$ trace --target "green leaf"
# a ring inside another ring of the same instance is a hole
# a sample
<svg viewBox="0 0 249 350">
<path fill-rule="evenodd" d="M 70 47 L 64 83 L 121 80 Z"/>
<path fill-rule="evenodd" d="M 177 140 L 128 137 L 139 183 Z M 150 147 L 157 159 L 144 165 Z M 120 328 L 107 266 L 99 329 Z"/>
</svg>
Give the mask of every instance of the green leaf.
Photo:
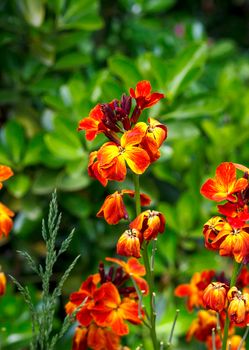
<svg viewBox="0 0 249 350">
<path fill-rule="evenodd" d="M 25 149 L 25 143 L 26 143 L 24 130 L 22 126 L 18 123 L 16 121 L 12 120 L 6 124 L 4 131 L 4 138 L 5 146 L 9 153 L 10 157 L 16 165 L 18 165 L 22 162 L 23 158 L 23 154 Z"/>
<path fill-rule="evenodd" d="M 71 160 L 80 159 L 83 155 L 83 149 L 81 143 L 77 134 L 76 128 L 72 130 L 72 125 L 66 121 L 59 118 L 56 118 L 54 122 L 55 124 L 55 131 L 49 134 L 46 134 L 44 139 L 47 147 L 52 153 L 62 159 L 67 160 Z"/>
<path fill-rule="evenodd" d="M 84 54 L 83 54 L 75 52 L 73 53 L 67 54 L 58 59 L 54 66 L 54 69 L 58 70 L 75 69 L 76 69 L 82 66 L 85 66 L 90 63 L 90 57 Z"/>
<path fill-rule="evenodd" d="M 61 173 L 58 178 L 58 180 L 57 185 L 59 189 L 66 191 L 74 191 L 79 190 L 85 188 L 89 185 L 91 181 L 88 175 L 86 174 L 80 174 L 70 175 L 63 173 Z"/>
<path fill-rule="evenodd" d="M 175 4 L 176 0 L 152 0 L 148 1 L 145 1 L 145 4 L 143 8 L 145 12 L 154 13 L 160 12 L 161 11 L 165 11 L 172 7 Z"/>
<path fill-rule="evenodd" d="M 31 185 L 31 183 L 30 178 L 26 175 L 22 174 L 18 174 L 9 179 L 7 186 L 9 191 L 14 197 L 19 198 L 23 197 L 28 191 Z"/>
<path fill-rule="evenodd" d="M 194 69 L 199 68 L 200 70 L 206 60 L 207 54 L 207 47 L 205 43 L 202 44 L 195 44 L 188 47 L 181 53 L 178 57 L 174 58 L 174 62 L 169 66 L 168 70 L 168 74 L 166 83 L 166 87 L 168 90 L 167 96 L 169 100 L 173 100 L 178 93 L 184 81 L 186 85 L 186 80 Z M 192 83 L 192 79 L 188 79 L 188 83 Z"/>
<path fill-rule="evenodd" d="M 42 169 L 37 172 L 33 183 L 32 190 L 33 193 L 38 195 L 47 194 L 51 193 L 57 186 L 58 171 L 54 171 L 46 169 Z"/>
<path fill-rule="evenodd" d="M 45 15 L 45 11 L 44 2 L 41 0 L 23 0 L 21 1 L 16 1 L 19 8 L 23 16 L 28 24 L 35 27 L 40 27 L 42 24 L 44 20 Z"/>
<path fill-rule="evenodd" d="M 129 86 L 133 85 L 135 87 L 138 81 L 142 80 L 143 78 L 132 60 L 122 55 L 115 55 L 108 60 L 109 67 L 111 71 L 119 77 Z"/>
<path fill-rule="evenodd" d="M 179 105 L 176 109 L 170 112 L 163 115 L 163 119 L 165 120 L 170 119 L 184 119 L 200 117 L 205 116 L 211 116 L 216 115 L 220 113 L 224 110 L 225 106 L 225 102 L 218 98 L 206 97 L 207 98 L 202 98 L 198 99 L 193 103 L 194 102 Z"/>
<path fill-rule="evenodd" d="M 23 162 L 23 163 L 25 166 L 30 165 L 40 164 L 45 147 L 43 134 L 39 134 L 32 138 L 27 147 L 27 148 Z"/>
<path fill-rule="evenodd" d="M 72 194 L 63 193 L 63 199 L 62 197 L 61 205 L 73 215 L 79 218 L 84 218 L 88 217 L 91 213 L 92 209 L 92 205 L 88 198 L 84 197 L 81 195 L 76 193 Z"/>
</svg>

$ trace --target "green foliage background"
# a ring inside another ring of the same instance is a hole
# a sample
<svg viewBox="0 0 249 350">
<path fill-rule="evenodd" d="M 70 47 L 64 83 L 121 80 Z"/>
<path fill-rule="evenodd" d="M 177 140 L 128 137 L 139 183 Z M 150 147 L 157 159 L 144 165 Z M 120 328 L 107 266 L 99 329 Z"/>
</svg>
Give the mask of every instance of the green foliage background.
<svg viewBox="0 0 249 350">
<path fill-rule="evenodd" d="M 168 138 L 161 151 L 162 156 L 141 178 L 142 189 L 152 197 L 154 206 L 163 212 L 167 219 L 167 231 L 159 237 L 156 270 L 159 293 L 158 300 L 158 330 L 161 339 L 167 340 L 176 308 L 181 308 L 174 339 L 177 349 L 203 349 L 198 343 L 185 344 L 184 335 L 194 315 L 188 315 L 184 310 L 183 303 L 172 296 L 175 284 L 188 281 L 194 272 L 209 268 L 229 271 L 229 261 L 203 249 L 202 226 L 215 211 L 215 206 L 200 196 L 199 189 L 204 180 L 213 174 L 217 165 L 223 161 L 234 161 L 248 166 L 249 140 L 249 64 L 247 47 L 249 43 L 249 5 L 247 0 L 215 2 L 211 0 L 196 1 L 156 0 L 43 0 L 2 0 L 0 6 L 0 52 L 1 74 L 0 107 L 0 163 L 11 166 L 16 175 L 7 182 L 0 199 L 16 212 L 14 228 L 9 238 L 0 242 L 0 261 L 3 271 L 16 277 L 20 282 L 31 286 L 33 297 L 39 301 L 40 283 L 15 250 L 26 250 L 38 261 L 44 261 L 45 248 L 41 240 L 41 219 L 47 212 L 51 192 L 57 187 L 60 208 L 63 213 L 61 240 L 73 226 L 77 229 L 68 254 L 56 268 L 53 279 L 58 280 L 69 261 L 80 253 L 81 258 L 64 289 L 64 294 L 58 305 L 58 313 L 54 328 L 58 329 L 64 316 L 63 306 L 71 292 L 79 288 L 81 282 L 88 274 L 96 271 L 99 261 L 113 254 L 118 237 L 125 225 L 110 227 L 95 217 L 106 195 L 123 184 L 110 184 L 107 189 L 87 176 L 88 153 L 103 143 L 100 136 L 92 143 L 85 141 L 84 135 L 76 132 L 79 120 L 88 115 L 90 109 L 98 102 L 106 102 L 119 97 L 142 79 L 150 79 L 154 91 L 164 92 L 167 98 L 151 109 L 150 116 L 157 118 L 168 126 Z M 7 294 L 0 300 L 0 341 L 2 350 L 26 349 L 31 334 L 28 310 L 10 281 Z M 139 344 L 135 327 L 125 342 L 133 349 Z M 63 348 L 69 350 L 73 329 L 63 341 Z M 123 185 L 132 188 L 131 177 Z M 127 203 L 129 212 L 133 212 L 132 201 Z M 149 116 L 146 110 L 144 118 Z"/>
</svg>

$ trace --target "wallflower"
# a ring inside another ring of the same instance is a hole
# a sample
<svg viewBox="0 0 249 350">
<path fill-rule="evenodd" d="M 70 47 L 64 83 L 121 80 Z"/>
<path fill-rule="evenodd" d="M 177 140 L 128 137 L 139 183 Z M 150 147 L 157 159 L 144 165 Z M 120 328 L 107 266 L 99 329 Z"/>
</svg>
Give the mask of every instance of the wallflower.
<svg viewBox="0 0 249 350">
<path fill-rule="evenodd" d="M 243 327 L 247 325 L 249 321 L 249 294 L 247 293 L 242 294 L 235 286 L 228 291 L 227 296 L 229 303 L 228 309 L 227 312 L 230 319 L 233 324 L 240 327 Z"/>
<path fill-rule="evenodd" d="M 234 227 L 238 228 L 244 226 L 245 223 L 249 218 L 248 204 L 232 203 L 229 202 L 222 205 L 218 205 L 218 210 L 219 212 L 227 217 L 227 221 Z"/>
<path fill-rule="evenodd" d="M 142 140 L 141 143 L 142 148 L 146 150 L 150 157 L 150 161 L 152 162 L 158 159 L 160 156 L 159 148 L 167 137 L 167 127 L 156 120 L 152 118 L 148 118 L 149 125 L 143 122 L 138 123 L 135 125 L 145 132 L 145 135 Z"/>
<path fill-rule="evenodd" d="M 144 239 L 148 241 L 148 240 L 155 239 L 159 233 L 163 233 L 165 229 L 165 218 L 163 214 L 157 211 L 146 210 L 136 217 L 137 218 L 130 223 L 130 227 L 139 231 L 142 233 Z"/>
<path fill-rule="evenodd" d="M 126 262 L 122 260 L 114 258 L 111 258 L 107 257 L 106 260 L 112 262 L 116 263 L 122 267 L 124 272 L 134 279 L 139 288 L 144 295 L 147 295 L 149 291 L 148 282 L 140 276 L 145 276 L 146 272 L 144 265 L 140 264 L 138 260 L 137 259 L 132 257 Z"/>
<path fill-rule="evenodd" d="M 140 248 L 140 240 L 141 234 L 138 230 L 134 229 L 129 229 L 124 232 L 119 239 L 117 245 L 117 254 L 124 256 L 131 256 L 136 258 L 140 258 L 141 257 Z"/>
<path fill-rule="evenodd" d="M 66 306 L 66 311 L 67 313 L 71 313 L 78 307 L 83 303 L 83 304 L 77 314 L 76 317 L 80 324 L 86 327 L 92 322 L 91 308 L 94 304 L 93 297 L 94 293 L 97 289 L 97 284 L 99 283 L 100 279 L 100 278 L 99 274 L 95 274 L 90 276 L 89 276 L 86 281 L 83 282 L 80 288 L 77 292 L 73 292 L 70 296 L 70 301 Z"/>
<path fill-rule="evenodd" d="M 193 275 L 189 284 L 182 284 L 178 286 L 175 290 L 175 295 L 179 297 L 187 297 L 187 308 L 190 312 L 192 311 L 194 307 L 199 307 L 203 306 L 203 300 L 202 298 L 204 289 L 208 286 L 215 274 L 214 270 L 206 270 L 202 272 L 201 273 L 197 272 Z"/>
<path fill-rule="evenodd" d="M 13 175 L 13 172 L 11 168 L 7 166 L 3 165 L 0 165 L 0 189 L 1 189 L 3 185 L 2 182 L 6 180 Z"/>
<path fill-rule="evenodd" d="M 212 250 L 216 250 L 219 249 L 219 244 L 215 244 L 214 241 L 218 235 L 220 231 L 226 229 L 226 225 L 225 227 L 226 222 L 225 219 L 222 218 L 218 216 L 214 216 L 216 217 L 213 217 L 206 222 L 203 229 L 203 233 L 205 238 L 205 247 Z M 228 230 L 230 230 L 230 226 L 228 223 Z"/>
<path fill-rule="evenodd" d="M 117 335 L 122 336 L 128 334 L 129 330 L 127 325 L 124 320 L 126 320 L 134 324 L 141 324 L 142 320 L 138 317 L 138 303 L 133 300 L 129 298 L 125 298 L 121 300 L 118 290 L 111 282 L 107 282 L 102 285 L 99 289 L 95 291 L 94 296 L 95 305 L 92 311 L 92 315 L 95 321 L 98 326 L 106 327 L 110 327 Z"/>
<path fill-rule="evenodd" d="M 85 350 L 89 349 L 98 350 L 118 350 L 120 345 L 120 337 L 110 329 L 102 327 L 97 326 L 93 321 L 88 327 L 84 327 L 80 326 L 76 328 L 75 334 L 73 340 L 73 345 L 72 350 Z"/>
<path fill-rule="evenodd" d="M 219 165 L 216 170 L 216 175 L 214 179 L 209 179 L 205 182 L 201 188 L 201 194 L 206 197 L 212 200 L 219 202 L 226 199 L 232 202 L 236 201 L 235 193 L 246 189 L 248 185 L 248 180 L 244 178 L 236 179 L 236 168 L 234 164 L 230 162 L 224 162 Z"/>
<path fill-rule="evenodd" d="M 6 282 L 7 282 L 5 274 L 2 272 L 0 272 L 0 296 L 4 295 L 6 290 Z"/>
<path fill-rule="evenodd" d="M 108 224 L 116 224 L 122 219 L 128 219 L 128 214 L 125 207 L 123 199 L 123 195 L 127 193 L 130 197 L 134 197 L 135 192 L 130 190 L 122 190 L 120 191 L 116 191 L 112 194 L 107 196 L 102 206 L 98 212 L 96 217 L 104 217 Z M 151 202 L 150 197 L 145 194 L 141 194 L 140 197 L 140 201 L 142 206 L 147 205 Z"/>
<path fill-rule="evenodd" d="M 242 338 L 242 337 L 238 335 L 234 335 L 230 337 L 229 336 L 227 346 L 227 350 L 237 350 L 241 342 Z M 243 345 L 241 348 L 241 350 L 246 350 L 245 345 L 246 345 L 244 340 Z"/>
<path fill-rule="evenodd" d="M 226 306 L 226 302 L 227 302 L 226 298 L 227 292 L 229 288 L 225 283 L 217 282 L 212 282 L 207 286 L 203 292 L 203 303 L 205 307 L 215 311 L 219 312 L 223 311 Z"/>
<path fill-rule="evenodd" d="M 104 115 L 101 109 L 101 104 L 97 104 L 91 111 L 90 110 L 89 117 L 84 118 L 79 122 L 78 131 L 83 130 L 87 131 L 86 132 L 86 139 L 90 141 L 91 141 L 95 138 L 97 134 L 104 132 L 106 128 L 102 122 L 102 119 Z"/>
<path fill-rule="evenodd" d="M 190 327 L 187 333 L 186 339 L 189 341 L 191 340 L 193 336 L 198 340 L 202 342 L 206 342 L 211 335 L 212 333 L 212 329 L 217 327 L 217 319 L 216 312 L 214 311 L 209 310 L 209 311 L 204 310 L 200 310 L 197 315 L 197 319 L 196 319 L 192 322 Z"/>
<path fill-rule="evenodd" d="M 97 159 L 97 151 L 93 151 L 95 152 L 91 152 L 89 156 L 88 171 L 89 176 L 95 178 L 104 186 L 106 186 L 108 182 L 107 178 L 104 176 L 103 171 L 102 171 L 98 160 Z"/>
<path fill-rule="evenodd" d="M 97 158 L 101 169 L 105 178 L 109 180 L 122 181 L 125 179 L 127 170 L 126 169 L 126 162 L 133 172 L 137 174 L 142 174 L 146 170 L 150 163 L 150 159 L 146 151 L 139 147 L 138 146 L 142 139 L 144 135 L 139 129 L 135 126 L 132 130 L 125 132 L 122 136 L 120 140 L 120 146 L 113 142 L 108 142 L 103 145 L 99 150 L 97 154 Z"/>
<path fill-rule="evenodd" d="M 160 99 L 164 98 L 164 94 L 160 93 L 151 93 L 151 89 L 152 89 L 151 85 L 149 81 L 143 80 L 136 84 L 135 90 L 131 87 L 130 92 L 131 97 L 135 99 L 137 104 L 138 108 L 142 110 L 150 107 L 157 103 Z"/>
<path fill-rule="evenodd" d="M 0 240 L 3 236 L 7 237 L 12 228 L 13 224 L 13 222 L 11 218 L 12 217 L 14 216 L 14 212 L 12 211 L 2 203 L 0 201 Z"/>
</svg>

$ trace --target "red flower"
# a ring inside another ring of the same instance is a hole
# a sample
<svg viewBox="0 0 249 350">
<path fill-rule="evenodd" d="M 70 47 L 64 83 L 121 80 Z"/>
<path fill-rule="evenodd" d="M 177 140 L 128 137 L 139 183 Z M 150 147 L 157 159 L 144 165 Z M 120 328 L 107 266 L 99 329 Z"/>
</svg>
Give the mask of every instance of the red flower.
<svg viewBox="0 0 249 350">
<path fill-rule="evenodd" d="M 118 290 L 111 282 L 107 282 L 102 285 L 94 294 L 95 307 L 92 310 L 92 315 L 95 321 L 98 326 L 106 327 L 110 327 L 117 335 L 122 336 L 129 333 L 128 325 L 123 321 L 127 320 L 134 324 L 139 324 L 143 321 L 138 317 L 138 305 L 135 301 L 128 298 L 121 299 Z"/>
<path fill-rule="evenodd" d="M 212 333 L 212 329 L 217 327 L 217 319 L 216 312 L 209 310 L 210 311 L 202 310 L 198 312 L 198 318 L 193 321 L 187 334 L 187 341 L 190 341 L 193 336 L 198 340 L 204 342 L 206 342 Z"/>
<path fill-rule="evenodd" d="M 231 203 L 229 202 L 222 205 L 218 205 L 218 212 L 226 216 L 229 223 L 234 227 L 238 227 L 238 228 L 243 226 L 248 219 L 249 221 L 249 216 L 248 205 L 244 204 L 240 205 L 239 203 Z"/>
<path fill-rule="evenodd" d="M 130 223 L 130 227 L 139 231 L 142 233 L 144 239 L 147 240 L 155 239 L 157 237 L 158 233 L 163 233 L 165 228 L 165 219 L 163 214 L 157 211 L 154 211 L 149 210 L 142 212 L 137 218 Z"/>
<path fill-rule="evenodd" d="M 217 282 L 211 282 L 205 289 L 203 293 L 203 303 L 205 307 L 213 310 L 219 312 L 223 311 L 226 306 L 226 298 L 227 292 L 229 288 L 225 283 Z"/>
<path fill-rule="evenodd" d="M 0 189 L 1 189 L 3 185 L 2 182 L 6 180 L 13 175 L 12 169 L 9 167 L 4 165 L 0 165 Z"/>
<path fill-rule="evenodd" d="M 144 135 L 138 128 L 134 127 L 133 129 L 126 132 L 122 135 L 120 142 L 120 146 L 113 142 L 108 142 L 103 145 L 99 150 L 97 156 L 99 163 L 99 165 L 104 177 L 109 180 L 122 181 L 125 179 L 127 170 L 126 169 L 126 162 L 133 172 L 137 174 L 142 174 L 146 170 L 150 163 L 150 159 L 146 151 L 139 147 L 138 146 L 142 139 Z"/>
<path fill-rule="evenodd" d="M 192 311 L 194 307 L 198 307 L 203 306 L 203 302 L 202 298 L 204 289 L 208 286 L 209 282 L 210 284 L 215 273 L 213 270 L 206 270 L 201 273 L 197 272 L 193 275 L 189 284 L 182 284 L 178 286 L 175 290 L 175 295 L 179 297 L 187 297 L 187 308 L 190 312 Z"/>
<path fill-rule="evenodd" d="M 201 188 L 201 194 L 206 197 L 212 200 L 219 202 L 226 199 L 234 202 L 236 198 L 235 197 L 235 193 L 246 189 L 248 185 L 248 180 L 244 178 L 236 179 L 236 168 L 234 164 L 228 162 L 224 162 L 219 165 L 216 170 L 216 175 L 214 179 L 208 179 Z"/>
<path fill-rule="evenodd" d="M 249 321 L 249 294 L 247 293 L 242 294 L 234 285 L 228 292 L 227 297 L 229 301 L 229 304 L 227 312 L 230 319 L 233 323 L 234 325 L 238 326 L 243 327 L 247 325 Z"/>
<path fill-rule="evenodd" d="M 80 324 L 87 327 L 91 323 L 92 319 L 91 312 L 91 308 L 93 305 L 93 295 L 97 288 L 97 284 L 99 283 L 100 279 L 100 278 L 99 274 L 96 274 L 89 276 L 86 281 L 83 282 L 78 292 L 75 292 L 70 295 L 70 302 L 66 305 L 66 309 L 67 313 L 71 313 L 78 307 L 83 303 L 83 304 L 80 309 L 76 316 L 77 319 Z"/>
<path fill-rule="evenodd" d="M 137 259 L 132 257 L 126 262 L 122 260 L 114 258 L 108 258 L 107 256 L 106 260 L 112 262 L 116 263 L 122 267 L 124 272 L 130 276 L 131 277 L 133 277 L 141 291 L 144 295 L 148 295 L 149 289 L 147 282 L 140 276 L 145 276 L 146 272 L 144 265 L 140 264 L 138 260 Z"/>
<path fill-rule="evenodd" d="M 135 229 L 129 229 L 124 232 L 119 239 L 117 245 L 117 254 L 124 256 L 131 256 L 136 258 L 140 258 L 141 257 L 140 248 L 140 237 L 141 235 L 139 231 Z"/>
<path fill-rule="evenodd" d="M 130 90 L 130 94 L 132 98 L 136 99 L 136 101 L 138 108 L 142 110 L 150 107 L 157 103 L 160 99 L 164 98 L 164 94 L 158 93 L 151 93 L 151 85 L 149 81 L 144 80 L 137 83 L 135 90 L 132 87 Z"/>
<path fill-rule="evenodd" d="M 11 218 L 12 217 L 14 216 L 14 212 L 13 212 L 7 207 L 2 203 L 0 201 L 0 240 L 3 236 L 7 237 L 13 226 L 13 222 Z"/>
<path fill-rule="evenodd" d="M 145 136 L 143 138 L 141 142 L 141 147 L 146 150 L 150 157 L 151 162 L 157 160 L 160 156 L 159 148 L 167 137 L 167 127 L 154 119 L 150 118 L 148 119 L 149 125 L 145 123 L 141 122 L 136 124 L 136 127 L 138 127 L 145 132 Z"/>
<path fill-rule="evenodd" d="M 0 296 L 4 295 L 5 294 L 6 286 L 6 277 L 4 273 L 2 272 L 0 272 Z"/>
<path fill-rule="evenodd" d="M 75 333 L 73 340 L 73 345 L 72 350 L 85 350 L 89 349 L 98 350 L 119 350 L 120 337 L 116 334 L 110 329 L 97 326 L 93 321 L 88 328 L 84 327 L 77 327 Z"/>
<path fill-rule="evenodd" d="M 107 130 L 103 123 L 102 124 L 102 119 L 104 115 L 101 109 L 101 105 L 99 104 L 98 104 L 90 111 L 89 115 L 90 116 L 83 119 L 79 122 L 78 131 L 82 130 L 86 130 L 86 139 L 90 141 L 94 139 L 96 135 Z"/>
<path fill-rule="evenodd" d="M 104 186 L 106 186 L 108 182 L 107 178 L 104 176 L 103 171 L 102 171 L 98 160 L 97 159 L 97 151 L 95 151 L 90 153 L 88 167 L 88 172 L 89 176 L 95 178 Z"/>
<path fill-rule="evenodd" d="M 123 195 L 127 193 L 130 197 L 134 197 L 135 192 L 130 190 L 123 190 L 121 191 L 116 191 L 112 194 L 107 196 L 102 206 L 98 212 L 96 217 L 104 217 L 108 224 L 116 224 L 122 219 L 128 219 L 128 214 L 125 207 L 123 200 Z M 141 194 L 140 197 L 141 205 L 148 205 L 151 201 L 149 197 L 145 194 Z"/>
</svg>

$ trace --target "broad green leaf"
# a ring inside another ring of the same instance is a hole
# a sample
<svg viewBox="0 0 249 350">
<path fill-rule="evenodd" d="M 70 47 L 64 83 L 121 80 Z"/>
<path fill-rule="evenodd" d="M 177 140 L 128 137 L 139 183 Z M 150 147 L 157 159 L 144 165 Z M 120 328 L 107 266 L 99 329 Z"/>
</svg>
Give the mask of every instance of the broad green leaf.
<svg viewBox="0 0 249 350">
<path fill-rule="evenodd" d="M 85 66 L 90 63 L 90 57 L 84 54 L 83 54 L 75 52 L 74 53 L 70 53 L 65 55 L 58 59 L 54 66 L 54 69 L 58 70 L 75 69 L 82 66 Z"/>
<path fill-rule="evenodd" d="M 163 115 L 163 119 L 165 120 L 170 119 L 189 119 L 197 117 L 208 116 L 212 116 L 220 113 L 224 110 L 225 106 L 224 102 L 217 98 L 205 97 L 207 98 L 201 98 L 196 100 L 196 101 L 184 104 L 178 105 L 176 109 L 170 112 Z"/>
<path fill-rule="evenodd" d="M 16 121 L 12 120 L 6 124 L 4 131 L 4 139 L 6 150 L 8 150 L 8 152 L 12 161 L 18 166 L 21 162 L 22 163 L 24 151 L 26 146 L 25 143 L 26 143 L 24 130 L 22 126 L 18 123 Z"/>
<path fill-rule="evenodd" d="M 46 169 L 42 169 L 42 170 L 37 171 L 32 187 L 32 192 L 37 195 L 50 194 L 57 186 L 58 171 L 54 171 Z"/>
<path fill-rule="evenodd" d="M 38 134 L 31 139 L 27 147 L 24 158 L 23 162 L 24 166 L 37 164 L 41 162 L 43 153 L 45 148 L 44 139 L 42 134 Z"/>
<path fill-rule="evenodd" d="M 17 102 L 19 98 L 19 93 L 16 91 L 11 90 L 1 89 L 0 94 L 0 105 L 5 105 L 6 103 L 11 104 L 13 104 Z"/>
<path fill-rule="evenodd" d="M 145 5 L 143 7 L 144 11 L 147 12 L 152 13 L 156 13 L 161 11 L 165 11 L 172 7 L 175 4 L 176 0 L 151 0 L 149 1 L 145 1 Z"/>
<path fill-rule="evenodd" d="M 142 80 L 143 79 L 134 63 L 131 59 L 126 57 L 122 55 L 115 55 L 110 58 L 108 62 L 111 71 L 125 82 L 127 86 L 135 87 L 138 81 Z"/>
<path fill-rule="evenodd" d="M 206 59 L 207 55 L 207 47 L 205 43 L 201 44 L 195 44 L 188 47 L 175 58 L 174 57 L 173 63 L 169 66 L 167 78 L 165 86 L 168 90 L 167 96 L 169 100 L 173 100 L 178 93 L 184 80 L 186 84 L 186 78 L 191 72 L 193 70 L 197 68 L 201 69 Z"/>
<path fill-rule="evenodd" d="M 45 9 L 44 2 L 41 0 L 22 0 L 20 1 L 16 1 L 19 8 L 23 16 L 28 24 L 35 27 L 40 27 L 42 24 L 44 20 L 45 14 Z"/>
<path fill-rule="evenodd" d="M 83 155 L 83 149 L 78 135 L 76 129 L 76 127 L 72 125 L 73 124 L 68 121 L 60 118 L 56 118 L 54 121 L 54 125 L 55 131 L 49 134 L 46 134 L 44 139 L 47 147 L 52 153 L 62 159 L 67 160 L 73 160 L 81 158 Z"/>
<path fill-rule="evenodd" d="M 61 205 L 73 215 L 79 218 L 84 218 L 88 217 L 91 213 L 92 209 L 92 203 L 88 201 L 90 199 L 79 194 L 74 193 L 72 194 L 63 193 L 62 202 L 61 200 Z"/>
<path fill-rule="evenodd" d="M 23 197 L 28 191 L 31 185 L 31 181 L 29 177 L 27 175 L 23 174 L 16 174 L 16 175 L 9 179 L 7 186 L 9 191 L 14 197 L 19 198 Z"/>
<path fill-rule="evenodd" d="M 70 175 L 62 173 L 61 173 L 58 178 L 58 179 L 57 183 L 58 189 L 65 191 L 74 191 L 79 190 L 85 188 L 90 184 L 91 180 L 88 175 L 89 174 L 80 174 Z"/>
</svg>

